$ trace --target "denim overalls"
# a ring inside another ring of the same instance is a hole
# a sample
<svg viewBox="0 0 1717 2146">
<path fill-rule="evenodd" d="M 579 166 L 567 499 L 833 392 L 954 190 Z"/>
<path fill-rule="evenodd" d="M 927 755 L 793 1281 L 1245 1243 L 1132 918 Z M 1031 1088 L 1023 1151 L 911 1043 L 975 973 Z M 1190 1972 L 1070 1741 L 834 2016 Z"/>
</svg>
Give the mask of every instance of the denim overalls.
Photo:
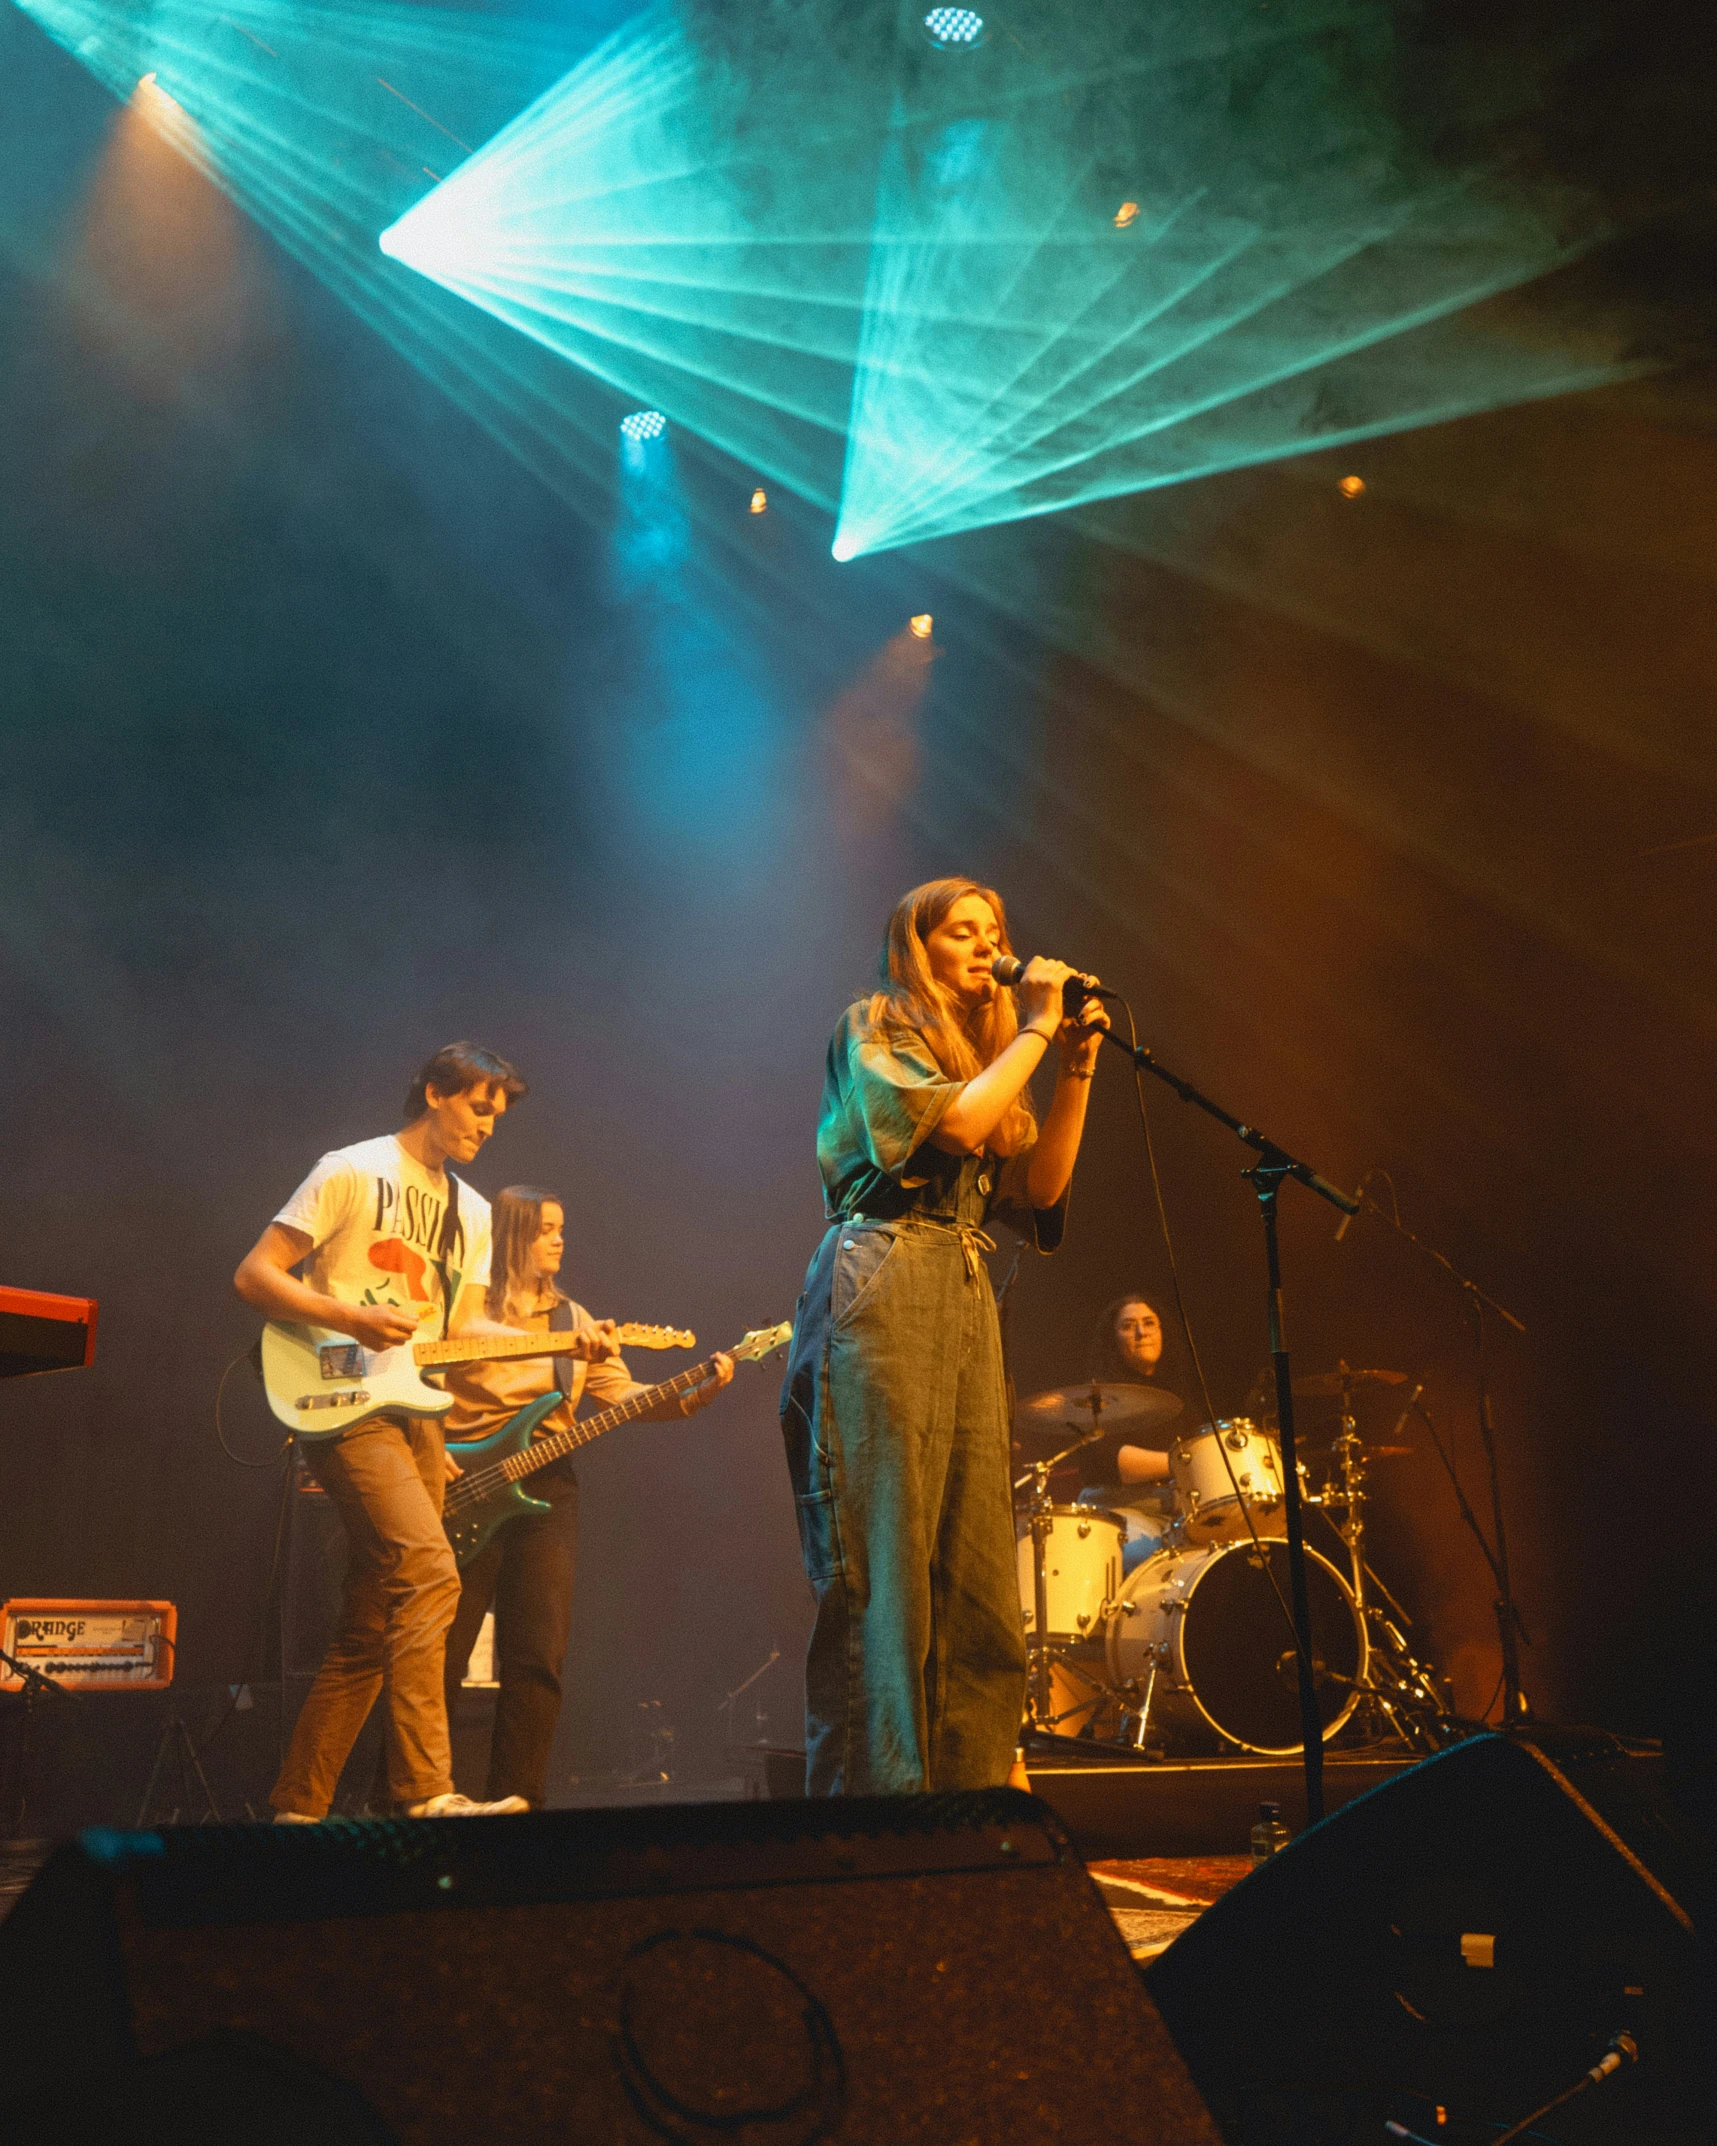
<svg viewBox="0 0 1717 2146">
<path fill-rule="evenodd" d="M 867 1041 L 860 1006 L 846 1014 L 831 1044 L 818 1151 L 834 1221 L 810 1263 L 782 1396 L 782 1420 L 805 1565 L 818 1605 L 806 1663 L 808 1793 L 886 1793 L 998 1785 L 1008 1774 L 1023 1712 L 1026 1666 L 1010 1483 L 1010 1434 L 996 1305 L 985 1260 L 987 1221 L 1006 1221 L 1046 1251 L 1060 1241 L 1062 1208 L 1035 1215 L 1023 1199 L 1028 1150 L 1005 1160 L 951 1155 L 925 1141 L 956 1090 L 915 1037 Z"/>
</svg>

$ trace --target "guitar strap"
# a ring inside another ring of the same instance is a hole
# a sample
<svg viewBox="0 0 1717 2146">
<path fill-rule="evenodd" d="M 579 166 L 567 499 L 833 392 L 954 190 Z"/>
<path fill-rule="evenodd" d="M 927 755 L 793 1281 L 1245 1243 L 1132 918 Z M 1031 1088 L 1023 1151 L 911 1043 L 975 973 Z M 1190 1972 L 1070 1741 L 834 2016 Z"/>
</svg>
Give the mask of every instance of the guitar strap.
<svg viewBox="0 0 1717 2146">
<path fill-rule="evenodd" d="M 441 1338 L 448 1338 L 452 1301 L 449 1265 L 456 1243 L 459 1227 L 459 1180 L 449 1166 L 445 1172 L 448 1182 L 448 1200 L 444 1215 L 438 1249 L 432 1262 L 440 1278 L 443 1292 L 443 1304 Z"/>
<path fill-rule="evenodd" d="M 557 1354 L 552 1360 L 555 1386 L 564 1396 L 572 1393 L 575 1379 L 574 1358 Z M 570 1332 L 574 1330 L 571 1303 L 563 1299 L 552 1307 L 549 1319 L 550 1332 Z"/>
</svg>

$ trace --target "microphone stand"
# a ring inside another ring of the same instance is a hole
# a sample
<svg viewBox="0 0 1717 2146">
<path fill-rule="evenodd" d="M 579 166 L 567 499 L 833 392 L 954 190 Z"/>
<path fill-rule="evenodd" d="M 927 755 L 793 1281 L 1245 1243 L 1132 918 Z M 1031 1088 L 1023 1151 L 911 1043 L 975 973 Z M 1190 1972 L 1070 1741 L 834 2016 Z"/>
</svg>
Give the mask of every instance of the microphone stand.
<svg viewBox="0 0 1717 2146">
<path fill-rule="evenodd" d="M 1349 1216 L 1358 1212 L 1360 1203 L 1195 1087 L 1160 1064 L 1147 1046 L 1127 1043 L 1108 1028 L 1103 1036 L 1138 1068 L 1150 1072 L 1178 1095 L 1226 1127 L 1259 1158 L 1242 1171 L 1256 1190 L 1265 1238 L 1268 1324 L 1282 1454 L 1285 1513 L 1308 1825 L 1323 1819 L 1323 1727 L 1318 1708 L 1304 1545 L 1290 1359 L 1285 1329 L 1276 1200 L 1283 1180 L 1293 1178 Z"/>
<path fill-rule="evenodd" d="M 1519 1643 L 1533 1644 L 1512 1593 L 1507 1541 L 1487 1369 L 1486 1313 L 1493 1313 L 1522 1336 L 1527 1330 L 1523 1322 L 1454 1266 L 1451 1260 L 1407 1229 L 1394 1214 L 1362 1190 L 1359 1206 L 1380 1216 L 1396 1233 L 1440 1267 L 1462 1294 L 1474 1326 L 1478 1426 L 1486 1458 L 1495 1546 L 1493 1551 L 1463 1495 L 1459 1498 L 1463 1513 L 1482 1550 L 1498 1588 L 1493 1610 L 1497 1623 L 1503 1675 L 1503 1717 L 1506 1727 L 1533 1722 L 1533 1710 L 1521 1684 Z"/>
<path fill-rule="evenodd" d="M 15 1793 L 11 1799 L 8 1838 L 21 1838 L 27 1810 L 35 1708 L 44 1697 L 72 1701 L 81 1695 L 0 1647 L 0 1662 L 20 1680 L 22 1699 L 22 1725 L 12 1770 L 15 1776 Z"/>
</svg>

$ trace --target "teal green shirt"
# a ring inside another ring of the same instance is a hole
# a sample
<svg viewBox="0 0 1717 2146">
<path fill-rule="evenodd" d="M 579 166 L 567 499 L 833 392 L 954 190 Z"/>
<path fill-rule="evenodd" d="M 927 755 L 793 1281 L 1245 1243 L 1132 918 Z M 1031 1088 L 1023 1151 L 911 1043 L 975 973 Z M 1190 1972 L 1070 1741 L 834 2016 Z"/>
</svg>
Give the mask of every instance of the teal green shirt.
<svg viewBox="0 0 1717 2146">
<path fill-rule="evenodd" d="M 867 1037 L 862 1000 L 845 1011 L 829 1043 L 817 1140 L 817 1156 L 830 1220 L 847 1220 L 859 1215 L 886 1220 L 910 1215 L 979 1225 L 996 1220 L 1019 1232 L 1045 1253 L 1057 1249 L 1065 1226 L 1067 1195 L 1050 1210 L 1033 1210 L 1025 1192 L 1032 1145 L 1009 1157 L 956 1155 L 934 1145 L 930 1138 L 962 1083 L 947 1077 L 918 1033 L 898 1027 Z"/>
</svg>

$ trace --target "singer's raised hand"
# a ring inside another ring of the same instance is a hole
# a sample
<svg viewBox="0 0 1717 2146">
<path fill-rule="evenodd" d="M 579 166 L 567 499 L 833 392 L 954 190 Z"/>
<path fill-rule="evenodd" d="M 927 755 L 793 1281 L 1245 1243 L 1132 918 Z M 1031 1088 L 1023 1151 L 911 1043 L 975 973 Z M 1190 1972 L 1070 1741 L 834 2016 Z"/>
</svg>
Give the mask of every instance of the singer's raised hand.
<svg viewBox="0 0 1717 2146">
<path fill-rule="evenodd" d="M 1077 1016 L 1064 1019 L 1056 1032 L 1063 1071 L 1075 1077 L 1088 1080 L 1092 1075 L 1101 1049 L 1103 1036 L 1110 1026 L 1110 1018 L 1099 999 L 1088 996 L 1084 1001 Z M 1079 981 L 1090 982 L 1095 980 L 1081 977 Z"/>
<path fill-rule="evenodd" d="M 1037 956 L 1027 963 L 1016 984 L 1019 1024 L 1022 1029 L 1031 1028 L 1047 1038 L 1058 1033 L 1063 1024 L 1065 1004 L 1065 985 L 1079 974 L 1070 965 L 1049 957 Z"/>
</svg>

